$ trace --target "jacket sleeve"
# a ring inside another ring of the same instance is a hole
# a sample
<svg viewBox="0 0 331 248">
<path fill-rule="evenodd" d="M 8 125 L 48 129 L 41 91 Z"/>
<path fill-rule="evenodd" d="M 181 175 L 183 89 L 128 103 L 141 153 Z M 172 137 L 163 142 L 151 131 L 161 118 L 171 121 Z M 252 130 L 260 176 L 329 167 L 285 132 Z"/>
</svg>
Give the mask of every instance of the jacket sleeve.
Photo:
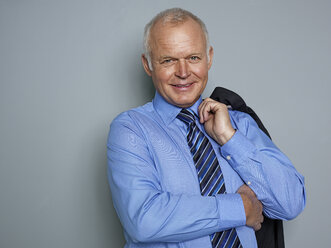
<svg viewBox="0 0 331 248">
<path fill-rule="evenodd" d="M 254 191 L 258 198 L 263 203 L 264 209 L 264 213 L 271 218 L 287 220 L 295 218 L 305 208 L 305 201 L 306 197 L 304 185 L 304 180 L 303 176 L 299 174 L 290 161 L 275 145 L 268 136 L 259 129 L 255 121 L 247 114 L 232 110 L 230 114 L 233 126 L 237 130 L 233 137 L 221 148 L 221 154 L 226 159 L 232 167 L 240 176 L 247 185 Z"/>
<path fill-rule="evenodd" d="M 108 177 L 115 209 L 125 230 L 132 240 L 136 242 L 178 242 L 197 238 L 208 235 L 220 230 L 245 225 L 245 213 L 242 201 L 239 194 L 229 194 L 212 197 L 206 197 L 199 195 L 176 195 L 163 190 L 159 180 L 159 176 L 155 166 L 147 144 L 139 128 L 127 114 L 121 114 L 111 125 L 108 140 Z"/>
</svg>

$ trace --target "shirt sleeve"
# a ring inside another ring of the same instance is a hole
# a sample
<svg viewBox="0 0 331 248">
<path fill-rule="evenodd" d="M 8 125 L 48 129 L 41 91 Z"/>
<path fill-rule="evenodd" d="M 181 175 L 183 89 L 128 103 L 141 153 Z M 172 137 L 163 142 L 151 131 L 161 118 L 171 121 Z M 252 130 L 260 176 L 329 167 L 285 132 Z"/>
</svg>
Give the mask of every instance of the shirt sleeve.
<svg viewBox="0 0 331 248">
<path fill-rule="evenodd" d="M 249 187 L 254 191 L 258 198 L 262 202 L 264 209 L 264 213 L 271 218 L 288 220 L 294 218 L 304 209 L 306 196 L 305 192 L 303 176 L 298 173 L 291 162 L 259 128 L 254 120 L 247 114 L 235 111 L 232 111 L 232 117 L 233 125 L 237 130 L 233 137 L 225 144 L 221 147 L 221 154 Z"/>
<path fill-rule="evenodd" d="M 243 204 L 239 194 L 229 194 L 213 197 L 207 197 L 199 195 L 177 195 L 170 192 L 163 191 L 159 180 L 158 171 L 156 170 L 146 142 L 140 130 L 128 116 L 122 117 L 115 119 L 111 125 L 108 141 L 108 177 L 115 209 L 126 232 L 134 242 L 178 242 L 197 238 L 209 235 L 217 231 L 234 227 L 245 225 L 246 219 Z"/>
</svg>

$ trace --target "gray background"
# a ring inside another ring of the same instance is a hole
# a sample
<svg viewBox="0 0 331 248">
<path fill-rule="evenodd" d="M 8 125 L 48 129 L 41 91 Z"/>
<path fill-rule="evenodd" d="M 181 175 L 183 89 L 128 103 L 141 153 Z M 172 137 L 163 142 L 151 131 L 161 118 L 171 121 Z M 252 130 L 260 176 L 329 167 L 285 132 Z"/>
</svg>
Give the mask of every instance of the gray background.
<svg viewBox="0 0 331 248">
<path fill-rule="evenodd" d="M 142 104 L 151 99 L 154 93 L 150 78 L 144 74 L 140 61 L 143 27 L 152 16 L 163 9 L 176 6 L 183 7 L 194 12 L 206 22 L 215 51 L 214 62 L 205 96 L 209 95 L 215 86 L 222 85 L 240 93 L 261 117 L 277 144 L 291 159 L 297 168 L 305 177 L 308 197 L 306 209 L 297 219 L 285 223 L 286 247 L 321 247 L 330 244 L 330 210 L 331 206 L 328 180 L 331 172 L 329 163 L 330 141 L 330 120 L 331 1 L 312 1 L 293 0 L 283 1 L 261 0 L 217 1 L 154 1 L 150 0 L 94 1 L 63 0 L 57 1 L 38 1 L 0 0 L 0 212 L 0 248 L 81 247 L 122 247 L 124 243 L 121 226 L 112 205 L 106 177 L 106 141 L 109 124 L 116 115 L 125 110 Z"/>
</svg>

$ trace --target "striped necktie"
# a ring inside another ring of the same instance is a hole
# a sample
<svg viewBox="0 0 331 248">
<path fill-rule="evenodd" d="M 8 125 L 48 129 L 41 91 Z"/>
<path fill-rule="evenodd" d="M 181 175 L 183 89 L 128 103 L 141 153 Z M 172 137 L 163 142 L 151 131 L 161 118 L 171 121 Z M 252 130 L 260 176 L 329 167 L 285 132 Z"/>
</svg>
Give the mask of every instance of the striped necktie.
<svg viewBox="0 0 331 248">
<path fill-rule="evenodd" d="M 195 165 L 200 185 L 201 194 L 204 196 L 213 196 L 213 195 L 226 193 L 223 174 L 218 161 L 214 150 L 208 139 L 198 127 L 195 122 L 195 117 L 193 113 L 183 108 L 177 117 L 177 118 L 185 123 L 188 127 L 187 136 L 187 140 Z M 215 233 L 210 236 L 213 248 L 237 248 L 242 247 L 235 229 L 235 228 Z"/>
</svg>

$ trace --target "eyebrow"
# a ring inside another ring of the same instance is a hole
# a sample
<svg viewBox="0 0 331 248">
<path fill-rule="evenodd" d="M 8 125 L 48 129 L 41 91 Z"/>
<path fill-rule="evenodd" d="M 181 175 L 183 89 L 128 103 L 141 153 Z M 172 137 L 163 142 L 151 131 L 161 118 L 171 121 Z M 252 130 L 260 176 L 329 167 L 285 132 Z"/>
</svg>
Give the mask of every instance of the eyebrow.
<svg viewBox="0 0 331 248">
<path fill-rule="evenodd" d="M 162 55 L 164 56 L 159 57 L 159 61 L 160 60 L 166 59 L 173 58 L 177 59 L 178 58 L 173 56 L 167 55 Z M 202 57 L 203 54 L 198 52 L 199 53 L 192 53 L 185 57 L 186 58 L 193 56 L 197 56 Z"/>
<path fill-rule="evenodd" d="M 165 56 L 162 56 L 158 59 L 162 60 L 164 59 L 175 58 L 173 56 L 167 55 L 163 55 Z"/>
</svg>

